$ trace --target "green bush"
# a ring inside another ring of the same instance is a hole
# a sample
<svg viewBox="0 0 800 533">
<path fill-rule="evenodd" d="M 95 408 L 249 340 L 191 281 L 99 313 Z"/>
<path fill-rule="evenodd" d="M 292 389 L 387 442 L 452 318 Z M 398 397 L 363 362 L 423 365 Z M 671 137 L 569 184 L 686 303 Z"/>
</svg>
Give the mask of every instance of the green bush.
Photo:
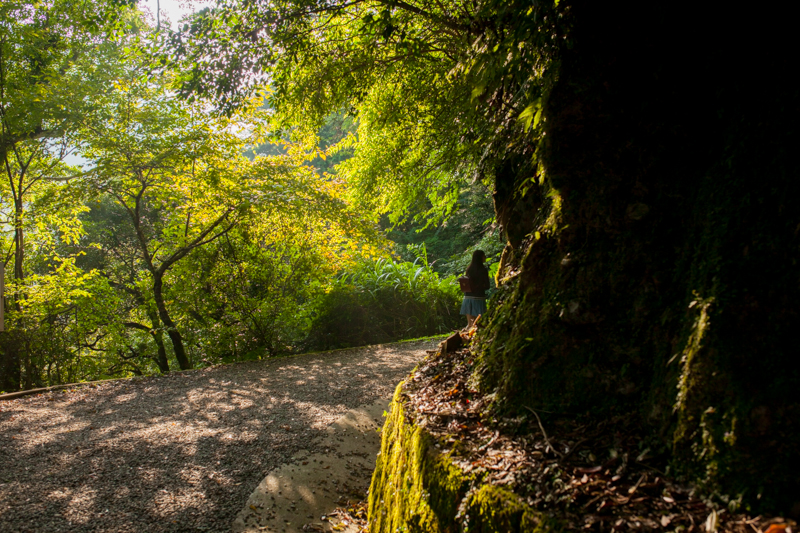
<svg viewBox="0 0 800 533">
<path fill-rule="evenodd" d="M 358 264 L 353 271 L 346 273 L 334 282 L 333 287 L 322 299 L 309 336 L 309 349 L 330 349 L 387 342 L 446 332 L 458 327 L 460 323 L 459 308 L 461 295 L 454 277 L 441 278 L 425 261 L 401 262 L 381 259 L 376 261 L 365 261 Z"/>
</svg>

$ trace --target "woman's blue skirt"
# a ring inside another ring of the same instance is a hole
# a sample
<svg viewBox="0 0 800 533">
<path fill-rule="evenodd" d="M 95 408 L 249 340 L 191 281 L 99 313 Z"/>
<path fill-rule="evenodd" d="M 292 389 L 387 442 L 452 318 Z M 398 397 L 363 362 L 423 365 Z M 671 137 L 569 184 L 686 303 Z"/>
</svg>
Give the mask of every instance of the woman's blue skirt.
<svg viewBox="0 0 800 533">
<path fill-rule="evenodd" d="M 480 297 L 464 296 L 460 312 L 461 315 L 465 315 L 476 316 L 484 314 L 486 311 L 486 299 Z"/>
</svg>

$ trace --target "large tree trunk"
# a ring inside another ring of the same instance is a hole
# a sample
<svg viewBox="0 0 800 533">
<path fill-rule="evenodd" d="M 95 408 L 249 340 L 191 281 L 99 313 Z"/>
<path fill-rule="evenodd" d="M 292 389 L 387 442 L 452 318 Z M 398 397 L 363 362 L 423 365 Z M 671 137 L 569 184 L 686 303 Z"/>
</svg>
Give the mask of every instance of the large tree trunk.
<svg viewBox="0 0 800 533">
<path fill-rule="evenodd" d="M 153 273 L 153 290 L 154 298 L 160 319 L 166 328 L 169 337 L 173 346 L 173 350 L 181 370 L 187 370 L 192 368 L 191 364 L 186 354 L 181 334 L 169 314 L 163 299 L 163 277 L 161 273 L 157 271 Z"/>
<path fill-rule="evenodd" d="M 743 20 L 709 9 L 678 10 L 659 3 L 615 4 L 574 1 L 572 43 L 561 59 L 560 74 L 545 110 L 546 143 L 543 160 L 546 182 L 561 199 L 560 207 L 543 195 L 533 201 L 515 191 L 531 174 L 520 172 L 526 160 L 510 151 L 497 165 L 496 209 L 509 241 L 498 278 L 508 275 L 481 337 L 482 364 L 478 373 L 484 390 L 497 393 L 496 408 L 514 413 L 526 405 L 562 412 L 589 412 L 601 418 L 623 406 L 640 411 L 654 439 L 666 436 L 665 449 L 672 454 L 674 469 L 714 490 L 735 496 L 741 493 L 755 506 L 787 510 L 800 505 L 800 402 L 793 391 L 800 390 L 797 337 L 800 320 L 800 212 L 800 170 L 796 156 L 799 89 L 788 81 L 785 51 L 792 48 L 757 29 L 784 35 L 767 20 Z M 535 226 L 552 214 L 556 224 Z"/>
</svg>

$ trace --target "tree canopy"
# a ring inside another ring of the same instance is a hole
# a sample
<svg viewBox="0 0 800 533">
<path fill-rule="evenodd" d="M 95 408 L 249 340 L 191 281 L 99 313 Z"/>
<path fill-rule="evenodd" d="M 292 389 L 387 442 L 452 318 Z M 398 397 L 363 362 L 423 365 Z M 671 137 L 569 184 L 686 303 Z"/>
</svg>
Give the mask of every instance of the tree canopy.
<svg viewBox="0 0 800 533">
<path fill-rule="evenodd" d="M 542 97 L 553 82 L 552 68 L 569 9 L 556 10 L 554 3 L 498 2 L 419 3 L 370 1 L 346 2 L 224 3 L 199 15 L 179 32 L 170 36 L 170 44 L 184 69 L 183 92 L 214 95 L 225 109 L 237 105 L 260 74 L 269 78 L 269 98 L 283 127 L 312 133 L 329 113 L 343 108 L 359 118 L 355 155 L 340 170 L 354 186 L 357 198 L 366 206 L 389 213 L 394 222 L 411 215 L 439 220 L 454 207 L 459 185 L 469 179 L 486 179 L 487 162 L 513 145 L 515 136 L 536 138 L 540 127 Z"/>
</svg>

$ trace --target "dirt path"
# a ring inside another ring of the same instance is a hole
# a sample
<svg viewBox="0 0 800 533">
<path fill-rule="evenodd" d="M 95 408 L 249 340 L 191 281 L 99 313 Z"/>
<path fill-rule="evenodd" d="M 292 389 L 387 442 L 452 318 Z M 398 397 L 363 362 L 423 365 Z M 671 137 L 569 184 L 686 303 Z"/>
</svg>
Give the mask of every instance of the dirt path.
<svg viewBox="0 0 800 533">
<path fill-rule="evenodd" d="M 326 429 L 327 434 L 320 442 L 323 452 L 309 454 L 299 453 L 295 462 L 287 464 L 270 473 L 255 489 L 232 525 L 232 533 L 302 533 L 306 532 L 331 533 L 358 533 L 360 526 L 337 510 L 365 500 L 381 445 L 380 429 L 383 424 L 383 413 L 390 408 L 390 398 L 385 398 L 368 405 L 353 409 Z"/>
<path fill-rule="evenodd" d="M 139 380 L 110 382 L 97 387 L 62 391 L 0 402 L 0 532 L 115 532 L 228 531 L 238 511 L 266 474 L 289 461 L 299 450 L 318 451 L 314 443 L 326 427 L 350 409 L 390 396 L 397 384 L 436 342 L 422 341 L 240 364 Z"/>
</svg>

